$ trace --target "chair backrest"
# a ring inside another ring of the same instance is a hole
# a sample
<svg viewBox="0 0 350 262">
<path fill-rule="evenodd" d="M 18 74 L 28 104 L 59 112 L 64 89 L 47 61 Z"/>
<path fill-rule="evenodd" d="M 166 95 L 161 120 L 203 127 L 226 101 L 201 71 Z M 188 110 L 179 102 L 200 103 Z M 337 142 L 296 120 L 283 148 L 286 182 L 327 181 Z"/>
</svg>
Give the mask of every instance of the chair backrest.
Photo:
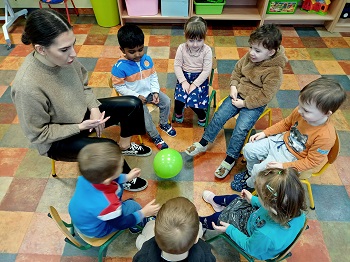
<svg viewBox="0 0 350 262">
<path fill-rule="evenodd" d="M 328 154 L 328 163 L 331 164 L 336 160 L 339 154 L 340 150 L 340 144 L 339 137 L 336 131 L 336 138 L 334 146 L 333 146 Z"/>
<path fill-rule="evenodd" d="M 290 253 L 292 249 L 295 245 L 301 236 L 304 231 L 308 228 L 307 222 L 309 221 L 306 218 L 304 225 L 297 235 L 293 242 L 281 253 L 275 258 L 271 260 L 266 260 L 269 261 L 280 261 L 284 260 L 286 256 Z"/>
<path fill-rule="evenodd" d="M 51 217 L 56 223 L 56 224 L 64 235 L 66 236 L 68 240 L 78 247 L 80 247 L 83 245 L 78 241 L 76 240 L 67 228 L 64 222 L 61 218 L 56 209 L 52 206 L 50 206 L 50 213 Z"/>
</svg>

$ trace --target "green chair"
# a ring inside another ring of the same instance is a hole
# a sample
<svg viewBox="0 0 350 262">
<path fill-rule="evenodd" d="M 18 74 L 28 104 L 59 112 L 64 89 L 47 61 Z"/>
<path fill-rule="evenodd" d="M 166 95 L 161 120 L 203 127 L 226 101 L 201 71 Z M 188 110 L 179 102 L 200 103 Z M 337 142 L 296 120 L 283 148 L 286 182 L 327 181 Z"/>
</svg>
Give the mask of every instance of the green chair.
<svg viewBox="0 0 350 262">
<path fill-rule="evenodd" d="M 225 233 L 221 233 L 205 241 L 208 243 L 210 243 L 220 238 L 224 239 L 224 240 L 234 248 L 243 256 L 250 262 L 254 262 L 257 259 L 247 253 L 235 242 Z M 297 242 L 302 234 L 308 227 L 307 222 L 307 218 L 305 222 L 305 223 L 293 242 L 283 251 L 280 254 L 273 258 L 265 260 L 267 262 L 276 262 L 281 261 L 291 256 L 292 256 L 291 250 Z"/>
<path fill-rule="evenodd" d="M 119 236 L 125 231 L 121 230 L 110 234 L 102 238 L 91 238 L 84 235 L 79 232 L 75 232 L 73 223 L 67 223 L 62 220 L 56 209 L 52 206 L 50 206 L 50 213 L 47 215 L 52 218 L 66 238 L 64 240 L 68 243 L 77 248 L 81 250 L 85 250 L 89 249 L 93 247 L 99 247 L 98 260 L 99 262 L 103 262 L 103 256 L 104 252 L 109 245 Z M 73 236 L 77 233 L 86 243 L 82 243 Z"/>
</svg>

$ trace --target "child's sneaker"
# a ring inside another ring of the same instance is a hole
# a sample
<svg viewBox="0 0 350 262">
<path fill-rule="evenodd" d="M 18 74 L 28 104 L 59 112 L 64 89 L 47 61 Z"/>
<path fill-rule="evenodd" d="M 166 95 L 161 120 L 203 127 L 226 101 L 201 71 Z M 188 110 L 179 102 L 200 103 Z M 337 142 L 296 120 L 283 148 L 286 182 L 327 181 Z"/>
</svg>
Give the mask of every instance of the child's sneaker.
<svg viewBox="0 0 350 262">
<path fill-rule="evenodd" d="M 185 153 L 190 156 L 194 156 L 202 152 L 205 152 L 207 150 L 208 146 L 209 145 L 203 146 L 198 142 L 196 142 L 193 144 L 185 150 Z"/>
<path fill-rule="evenodd" d="M 147 156 L 151 155 L 152 151 L 153 150 L 149 147 L 148 146 L 135 144 L 136 143 L 132 142 L 129 148 L 121 151 L 123 155 L 136 156 Z"/>
<path fill-rule="evenodd" d="M 183 115 L 179 115 L 175 114 L 175 122 L 178 123 L 183 123 L 184 119 L 184 115 L 182 114 Z"/>
<path fill-rule="evenodd" d="M 162 150 L 168 148 L 168 146 L 162 138 L 158 135 L 157 137 L 153 138 L 152 139 L 154 143 L 159 150 Z"/>
<path fill-rule="evenodd" d="M 125 182 L 123 185 L 124 190 L 134 192 L 136 192 L 144 190 L 148 185 L 148 184 L 147 180 L 144 179 L 139 177 L 137 177 L 133 179 L 133 180 Z"/>
<path fill-rule="evenodd" d="M 206 123 L 206 118 L 202 120 L 199 119 L 198 122 L 197 122 L 200 127 L 205 127 Z"/>
<path fill-rule="evenodd" d="M 157 218 L 154 216 L 150 216 L 152 217 L 147 217 L 143 219 L 140 223 L 134 226 L 129 228 L 130 233 L 135 234 L 140 233 L 148 222 L 152 220 L 154 220 Z"/>
<path fill-rule="evenodd" d="M 215 202 L 213 199 L 215 196 L 216 195 L 212 192 L 207 190 L 204 190 L 202 196 L 203 200 L 208 203 L 212 206 L 215 212 L 221 212 L 225 207 L 220 205 L 216 203 Z"/>
<path fill-rule="evenodd" d="M 251 192 L 255 189 L 248 187 L 246 182 L 247 180 L 250 176 L 247 169 L 244 171 L 239 173 L 234 176 L 234 179 L 231 183 L 231 188 L 236 191 L 239 192 L 240 192 L 244 189 L 246 189 Z"/>
<path fill-rule="evenodd" d="M 159 124 L 160 129 L 166 132 L 169 136 L 174 137 L 176 136 L 176 132 L 174 128 L 169 124 L 168 123 L 163 125 L 161 124 Z"/>
</svg>

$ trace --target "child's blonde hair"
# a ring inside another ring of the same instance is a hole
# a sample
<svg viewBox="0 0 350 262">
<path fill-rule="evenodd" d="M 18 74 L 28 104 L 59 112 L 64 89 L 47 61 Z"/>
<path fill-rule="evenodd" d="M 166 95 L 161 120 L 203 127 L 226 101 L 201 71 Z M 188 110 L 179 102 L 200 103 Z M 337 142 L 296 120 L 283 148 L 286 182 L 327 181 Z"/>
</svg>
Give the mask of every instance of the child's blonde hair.
<svg viewBox="0 0 350 262">
<path fill-rule="evenodd" d="M 165 252 L 172 254 L 182 254 L 189 250 L 196 242 L 199 230 L 199 217 L 196 208 L 193 203 L 186 198 L 182 197 L 177 197 L 167 201 L 165 204 L 163 204 L 157 215 L 157 219 L 155 221 L 155 239 L 160 249 Z"/>
<path fill-rule="evenodd" d="M 288 226 L 288 221 L 301 215 L 302 211 L 307 209 L 305 201 L 305 192 L 301 182 L 300 181 L 298 176 L 299 174 L 297 170 L 293 168 L 282 169 L 272 168 L 260 172 L 257 177 L 255 185 L 259 198 L 262 200 L 263 204 L 267 209 L 271 218 L 276 222 L 284 226 Z"/>
<path fill-rule="evenodd" d="M 346 99 L 346 92 L 339 83 L 335 80 L 324 77 L 321 77 L 311 82 L 307 85 L 300 91 L 299 98 L 301 102 L 309 104 L 313 102 L 320 111 L 327 115 L 330 110 L 333 114 L 337 110 Z"/>
<path fill-rule="evenodd" d="M 192 16 L 194 17 L 189 18 L 185 24 L 184 26 L 184 30 L 185 38 L 188 39 L 205 39 L 207 30 L 207 24 L 205 20 L 201 17 L 197 16 Z"/>
<path fill-rule="evenodd" d="M 115 175 L 118 168 L 123 165 L 123 157 L 119 146 L 110 142 L 100 142 L 98 143 L 93 143 L 86 146 L 79 152 L 78 157 L 78 163 L 80 172 L 85 179 L 94 184 L 100 184 L 105 180 Z"/>
</svg>

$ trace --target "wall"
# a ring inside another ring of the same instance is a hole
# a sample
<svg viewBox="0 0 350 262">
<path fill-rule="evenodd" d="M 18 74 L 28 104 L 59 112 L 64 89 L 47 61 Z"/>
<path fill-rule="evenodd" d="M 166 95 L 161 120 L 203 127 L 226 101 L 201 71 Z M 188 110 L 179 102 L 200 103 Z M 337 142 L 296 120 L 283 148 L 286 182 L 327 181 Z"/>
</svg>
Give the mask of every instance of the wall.
<svg viewBox="0 0 350 262">
<path fill-rule="evenodd" d="M 39 0 L 19 0 L 17 1 L 13 0 L 9 0 L 9 2 L 12 8 L 39 8 L 38 1 Z M 92 6 L 90 0 L 73 0 L 77 8 L 92 8 Z M 4 1 L 2 0 L 0 0 L 0 8 L 4 8 Z M 55 5 L 55 8 L 64 8 L 64 7 L 63 3 L 62 5 Z M 72 2 L 68 1 L 68 6 L 71 7 L 72 7 L 71 3 Z M 103 0 L 99 0 L 101 1 Z"/>
</svg>

